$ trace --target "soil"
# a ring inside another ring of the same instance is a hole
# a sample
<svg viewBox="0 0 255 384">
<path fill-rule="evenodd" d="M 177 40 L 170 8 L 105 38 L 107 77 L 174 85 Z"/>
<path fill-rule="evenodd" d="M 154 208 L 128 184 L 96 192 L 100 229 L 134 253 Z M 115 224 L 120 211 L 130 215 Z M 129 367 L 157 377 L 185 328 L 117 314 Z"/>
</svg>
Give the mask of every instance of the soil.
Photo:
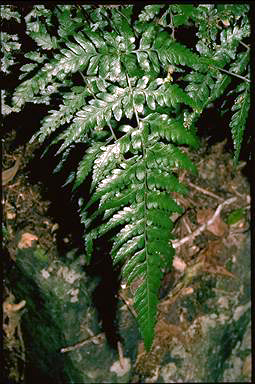
<svg viewBox="0 0 255 384">
<path fill-rule="evenodd" d="M 176 254 L 172 271 L 165 274 L 160 291 L 160 304 L 154 344 L 149 354 L 144 352 L 143 344 L 136 331 L 134 342 L 138 349 L 131 349 L 125 341 L 121 348 L 118 342 L 118 354 L 121 364 L 119 368 L 111 362 L 111 374 L 117 375 L 117 382 L 124 382 L 123 375 L 118 373 L 126 364 L 129 375 L 125 382 L 164 382 L 181 379 L 176 372 L 182 368 L 182 380 L 189 380 L 187 374 L 189 367 L 181 368 L 173 358 L 174 347 L 181 344 L 183 349 L 197 342 L 195 334 L 203 334 L 204 318 L 212 314 L 210 309 L 220 282 L 225 281 L 230 288 L 238 278 L 239 270 L 236 266 L 239 260 L 236 256 L 246 243 L 250 228 L 250 183 L 242 170 L 247 170 L 247 164 L 242 162 L 234 169 L 232 154 L 225 150 L 226 141 L 214 144 L 209 149 L 205 139 L 199 152 L 188 154 L 198 168 L 198 175 L 190 175 L 185 171 L 179 172 L 179 177 L 189 189 L 188 197 L 175 196 L 177 200 L 185 209 L 185 214 L 172 216 L 176 224 L 174 229 Z M 5 363 L 5 377 L 17 383 L 26 382 L 26 369 L 29 344 L 24 341 L 22 319 L 23 314 L 26 309 L 26 299 L 14 294 L 12 275 L 16 267 L 17 251 L 29 249 L 40 251 L 41 261 L 47 253 L 47 262 L 41 270 L 46 279 L 58 262 L 64 263 L 60 275 L 64 280 L 65 265 L 66 255 L 73 251 L 74 259 L 83 254 L 81 228 L 71 224 L 64 227 L 59 215 L 51 214 L 57 211 L 51 206 L 58 206 L 58 211 L 63 213 L 65 220 L 69 221 L 56 195 L 54 200 L 46 199 L 48 186 L 38 182 L 33 182 L 31 171 L 38 162 L 34 155 L 38 149 L 38 144 L 30 144 L 11 149 L 15 136 L 15 129 L 5 136 L 3 151 L 3 171 L 13 166 L 20 155 L 21 162 L 16 173 L 3 188 L 2 194 L 3 214 L 4 285 L 3 318 Z M 128 328 L 125 316 L 132 311 L 132 290 L 122 286 L 118 288 L 118 305 L 122 314 L 120 319 L 124 341 L 129 338 L 123 330 Z M 251 380 L 250 356 L 246 354 L 239 363 L 244 380 Z M 104 339 L 105 330 L 99 320 L 90 337 L 100 337 L 92 346 L 96 350 Z M 199 233 L 198 229 L 208 222 L 215 214 L 217 207 L 220 211 L 211 223 Z M 227 305 L 223 294 L 217 298 L 222 306 Z M 192 380 L 206 377 L 201 374 L 193 374 Z M 83 346 L 78 344 L 72 349 L 77 351 Z M 79 220 L 78 213 L 73 220 L 76 224 Z M 196 230 L 198 236 L 191 236 Z M 124 360 L 132 354 L 131 360 Z M 62 190 L 56 185 L 58 193 Z M 180 239 L 187 239 L 182 244 Z M 171 353 L 172 359 L 166 358 Z M 55 189 L 52 184 L 49 189 Z M 73 292 L 73 302 L 76 297 Z M 79 325 L 82 328 L 82 318 Z M 222 371 L 222 377 L 227 374 Z M 80 262 L 82 269 L 82 258 Z"/>
</svg>

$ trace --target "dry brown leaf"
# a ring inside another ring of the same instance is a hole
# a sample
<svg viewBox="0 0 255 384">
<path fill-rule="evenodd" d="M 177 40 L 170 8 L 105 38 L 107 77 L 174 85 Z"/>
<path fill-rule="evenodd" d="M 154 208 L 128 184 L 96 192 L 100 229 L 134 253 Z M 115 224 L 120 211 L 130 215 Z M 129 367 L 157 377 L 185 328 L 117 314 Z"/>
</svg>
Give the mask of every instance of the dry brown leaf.
<svg viewBox="0 0 255 384">
<path fill-rule="evenodd" d="M 168 323 L 164 320 L 162 319 L 157 322 L 156 327 L 156 335 L 158 340 L 160 340 L 160 344 L 164 344 L 169 345 L 173 337 L 177 338 L 178 339 L 183 343 L 185 342 L 185 338 L 183 335 L 183 331 L 181 327 L 179 325 Z"/>
<path fill-rule="evenodd" d="M 207 262 L 211 262 L 217 260 L 218 260 L 220 252 L 222 251 L 222 249 L 223 245 L 222 240 L 218 240 L 209 241 L 208 243 L 208 247 L 201 252 L 201 253 L 203 256 L 205 261 Z"/>
<path fill-rule="evenodd" d="M 228 229 L 228 226 L 224 222 L 219 215 L 218 215 L 213 222 L 213 223 L 207 226 L 207 230 L 214 234 L 216 236 L 220 236 L 218 237 L 224 236 Z M 212 209 L 210 208 L 206 208 L 208 209 L 202 209 L 197 212 L 197 222 L 202 225 L 208 222 L 212 217 L 214 213 Z"/>
<path fill-rule="evenodd" d="M 194 292 L 194 289 L 191 287 L 187 287 L 183 289 L 182 294 L 183 296 L 190 295 Z"/>
<path fill-rule="evenodd" d="M 234 278 L 236 278 L 236 275 L 235 275 L 231 272 L 226 269 L 225 267 L 221 266 L 212 266 L 208 264 L 205 264 L 204 271 L 210 273 L 218 275 L 223 276 Z"/>
<path fill-rule="evenodd" d="M 216 240 L 212 241 L 209 241 L 208 248 L 202 251 L 202 253 L 204 260 L 204 265 L 203 270 L 206 272 L 218 275 L 235 278 L 236 276 L 225 268 L 222 264 L 222 252 L 221 252 L 223 245 L 222 240 Z"/>
<path fill-rule="evenodd" d="M 18 244 L 18 248 L 22 249 L 24 248 L 28 248 L 32 247 L 32 245 L 33 241 L 37 241 L 38 239 L 38 237 L 37 236 L 30 233 L 23 233 L 21 237 L 21 239 Z"/>
<path fill-rule="evenodd" d="M 173 260 L 173 267 L 177 270 L 181 272 L 185 272 L 183 271 L 185 270 L 187 266 L 185 262 L 177 256 L 175 256 Z"/>
</svg>

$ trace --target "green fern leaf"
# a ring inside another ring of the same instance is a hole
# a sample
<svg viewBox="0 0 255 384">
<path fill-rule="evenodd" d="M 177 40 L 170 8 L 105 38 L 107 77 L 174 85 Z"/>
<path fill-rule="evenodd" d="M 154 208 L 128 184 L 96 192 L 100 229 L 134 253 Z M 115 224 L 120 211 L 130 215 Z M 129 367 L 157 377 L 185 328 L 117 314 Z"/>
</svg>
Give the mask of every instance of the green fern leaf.
<svg viewBox="0 0 255 384">
<path fill-rule="evenodd" d="M 246 52 L 242 52 L 238 54 L 236 58 L 236 62 L 232 63 L 232 64 L 230 67 L 230 71 L 234 73 L 241 74 L 246 70 L 250 61 L 250 53 L 248 49 Z"/>
<path fill-rule="evenodd" d="M 73 186 L 73 190 L 75 190 L 84 182 L 91 170 L 93 166 L 95 160 L 100 150 L 101 144 L 102 143 L 96 143 L 91 147 L 89 148 L 83 158 L 80 162 L 77 169 L 76 178 Z"/>
<path fill-rule="evenodd" d="M 231 81 L 229 76 L 227 75 L 225 75 L 219 74 L 217 80 L 214 85 L 210 96 L 210 102 L 213 101 L 221 96 L 224 92 L 230 83 Z"/>
<path fill-rule="evenodd" d="M 170 5 L 171 9 L 171 11 L 173 14 L 173 24 L 176 28 L 177 27 L 184 24 L 188 24 L 190 18 L 192 18 L 192 19 L 197 16 L 197 7 L 196 9 L 193 5 L 185 4 L 184 5 L 178 4 L 173 4 L 175 5 Z"/>
<path fill-rule="evenodd" d="M 178 119 L 172 119 L 167 116 L 168 115 L 155 113 L 156 114 L 151 114 L 147 116 L 144 120 L 150 122 L 150 129 L 152 133 L 152 137 L 160 137 L 177 144 L 185 144 L 189 145 L 194 148 L 198 148 L 199 144 L 199 140 L 191 131 L 187 131 L 184 127 L 184 121 L 182 118 Z"/>
<path fill-rule="evenodd" d="M 32 52 L 27 52 L 24 56 L 28 59 L 29 59 L 38 63 L 42 63 L 46 58 L 47 56 L 45 54 L 41 54 L 41 53 L 34 51 L 30 51 Z"/>
<path fill-rule="evenodd" d="M 138 319 L 145 342 L 146 348 L 150 347 L 153 336 L 153 329 L 156 319 L 156 311 L 157 295 L 159 284 L 158 279 L 161 275 L 164 268 L 170 268 L 174 252 L 169 243 L 170 236 L 169 232 L 173 224 L 169 216 L 174 212 L 182 213 L 182 209 L 169 194 L 175 192 L 186 194 L 187 190 L 170 171 L 174 166 L 194 170 L 189 159 L 173 144 L 164 144 L 156 141 L 163 137 L 174 143 L 183 142 L 197 146 L 195 135 L 184 128 L 182 119 L 171 119 L 166 115 L 162 117 L 159 113 L 148 115 L 137 129 L 123 125 L 122 130 L 126 133 L 114 143 L 100 148 L 100 152 L 94 162 L 94 166 L 92 186 L 96 189 L 90 200 L 85 207 L 85 211 L 99 201 L 98 207 L 92 215 L 84 220 L 87 229 L 86 242 L 88 259 L 90 259 L 93 249 L 93 239 L 104 234 L 120 225 L 126 225 L 113 237 L 112 256 L 114 263 L 125 263 L 124 273 L 129 283 L 139 277 L 143 280 L 135 295 L 135 306 L 138 313 Z M 133 108 L 138 108 L 145 103 L 145 97 L 143 92 L 148 82 L 146 76 L 139 81 L 139 87 L 133 97 Z M 89 231 L 92 222 L 103 212 L 103 224 Z M 145 259 L 134 266 L 135 255 L 141 252 L 146 255 Z M 181 99 L 191 100 L 183 96 L 178 87 L 172 87 L 172 93 L 176 89 L 177 99 L 181 93 Z M 153 257 L 155 257 L 155 265 L 153 265 L 154 277 L 148 276 Z M 113 104 L 113 96 L 99 96 Z M 128 277 L 126 271 L 130 271 L 129 258 L 134 267 Z M 143 152 L 148 139 L 151 145 L 146 149 L 146 157 Z M 129 159 L 125 159 L 125 154 L 129 152 L 135 154 Z M 156 129 L 159 125 L 159 135 Z M 141 297 L 143 297 L 143 304 L 141 304 Z M 170 133 L 168 137 L 167 128 Z"/>
<path fill-rule="evenodd" d="M 59 153 L 72 143 L 77 141 L 78 138 L 82 136 L 86 136 L 89 129 L 96 127 L 102 129 L 110 121 L 112 113 L 115 114 L 115 119 L 116 117 L 120 118 L 120 114 L 119 110 L 122 109 L 122 101 L 129 91 L 128 87 L 126 89 L 115 86 L 111 88 L 111 94 L 102 95 L 100 92 L 97 99 L 93 99 L 89 101 L 89 105 L 85 106 L 76 113 L 76 116 L 73 120 L 73 122 L 65 132 L 65 133 L 58 138 L 64 141 L 58 152 Z"/>
<path fill-rule="evenodd" d="M 242 142 L 247 118 L 248 116 L 250 105 L 250 99 L 249 84 L 243 82 L 238 89 L 239 92 L 242 92 L 236 99 L 231 111 L 237 111 L 233 115 L 231 119 L 230 125 L 233 139 L 234 143 L 235 153 L 234 159 L 236 164 L 238 161 Z"/>
<path fill-rule="evenodd" d="M 55 12 L 58 19 L 59 25 L 58 30 L 58 34 L 65 42 L 69 36 L 75 36 L 78 29 L 79 28 L 85 24 L 83 18 L 78 16 L 78 8 L 70 5 L 68 6 L 58 5 L 56 8 Z"/>
<path fill-rule="evenodd" d="M 31 138 L 30 143 L 37 139 L 42 143 L 45 139 L 62 125 L 70 122 L 74 115 L 76 111 L 79 111 L 85 102 L 85 97 L 90 93 L 83 88 L 85 87 L 74 87 L 70 93 L 66 93 L 63 100 L 64 104 L 60 105 L 59 110 L 50 111 L 50 115 L 49 115 L 43 119 L 41 127 L 39 131 Z"/>
<path fill-rule="evenodd" d="M 183 45 L 179 43 L 174 42 L 169 39 L 169 36 L 164 35 L 162 42 L 158 43 L 157 38 L 156 39 L 153 48 L 157 49 L 160 61 L 165 65 L 172 64 L 181 65 L 185 65 L 191 67 L 195 67 L 193 68 L 199 67 L 206 70 L 206 65 L 210 63 L 210 61 L 200 57 L 194 53 L 189 49 Z"/>
<path fill-rule="evenodd" d="M 30 35 L 40 47 L 45 50 L 49 50 L 57 48 L 57 40 L 55 36 L 52 37 L 51 35 L 47 33 L 47 30 L 45 26 L 41 25 L 39 27 L 39 31 L 34 32 L 33 30 L 30 34 Z"/>
<path fill-rule="evenodd" d="M 146 265 L 147 277 L 144 282 L 140 285 L 136 292 L 135 296 L 134 307 L 138 314 L 137 319 L 140 325 L 141 332 L 143 337 L 146 350 L 150 350 L 154 336 L 154 329 L 156 321 L 157 307 L 158 302 L 157 293 L 162 275 L 159 266 L 159 262 L 154 254 L 147 254 L 147 260 Z"/>
<path fill-rule="evenodd" d="M 139 18 L 140 21 L 145 21 L 147 22 L 154 18 L 160 11 L 160 10 L 162 7 L 162 5 L 148 5 L 146 6 L 145 6 L 143 11 L 140 13 Z"/>
<path fill-rule="evenodd" d="M 1 15 L 2 19 L 11 20 L 9 19 L 13 18 L 19 23 L 21 22 L 20 17 L 21 17 L 19 13 L 15 7 L 8 5 L 1 5 Z"/>
<path fill-rule="evenodd" d="M 101 146 L 101 155 L 97 157 L 94 163 L 93 172 L 93 180 L 91 186 L 92 190 L 106 175 L 109 175 L 111 170 L 119 163 L 121 163 L 122 155 L 128 151 L 130 147 L 130 140 L 129 133 L 123 136 L 113 144 L 106 146 L 108 147 Z"/>
</svg>

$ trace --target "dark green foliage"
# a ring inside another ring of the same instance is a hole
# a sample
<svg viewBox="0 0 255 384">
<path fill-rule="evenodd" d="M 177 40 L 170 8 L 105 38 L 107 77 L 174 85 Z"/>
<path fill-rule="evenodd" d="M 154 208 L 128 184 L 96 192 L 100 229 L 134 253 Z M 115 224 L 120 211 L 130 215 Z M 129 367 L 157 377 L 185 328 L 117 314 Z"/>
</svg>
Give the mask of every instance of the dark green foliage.
<svg viewBox="0 0 255 384">
<path fill-rule="evenodd" d="M 93 253 L 93 241 L 110 231 L 112 247 L 111 254 L 114 264 L 121 263 L 123 279 L 129 284 L 136 280 L 140 282 L 135 294 L 134 305 L 146 349 L 152 346 L 157 311 L 158 293 L 162 274 L 171 268 L 174 250 L 171 244 L 171 234 L 174 224 L 171 219 L 173 212 L 183 213 L 172 193 L 187 194 L 187 190 L 178 180 L 178 172 L 181 168 L 195 173 L 195 168 L 188 156 L 182 150 L 183 145 L 196 149 L 199 145 L 195 124 L 204 109 L 228 92 L 236 93 L 236 99 L 232 109 L 234 113 L 230 121 L 237 159 L 239 154 L 249 108 L 249 47 L 243 40 L 249 36 L 248 5 L 167 5 L 146 5 L 135 20 L 133 16 L 134 6 L 59 5 L 51 10 L 43 5 L 35 5 L 25 19 L 28 34 L 37 45 L 37 49 L 23 55 L 28 60 L 21 68 L 20 83 L 12 95 L 12 107 L 5 105 L 5 113 L 20 111 L 27 102 L 52 104 L 56 94 L 61 101 L 44 118 L 39 130 L 31 139 L 42 142 L 54 133 L 59 133 L 50 143 L 59 145 L 57 153 L 63 155 L 57 171 L 66 165 L 71 148 L 78 143 L 84 143 L 87 149 L 77 168 L 73 170 L 66 182 L 73 182 L 73 190 L 79 190 L 88 177 L 91 181 L 89 201 L 80 200 L 80 215 L 85 227 L 86 261 L 89 262 Z M 192 41 L 196 39 L 196 46 L 189 48 L 174 36 L 182 27 L 193 27 Z M 14 17 L 19 21 L 16 9 L 12 11 L 9 6 L 4 6 L 6 17 Z M 240 82 L 234 89 L 230 89 L 233 80 Z"/>
<path fill-rule="evenodd" d="M 237 92 L 240 93 L 236 99 L 234 104 L 231 109 L 235 112 L 231 119 L 230 125 L 233 138 L 234 142 L 235 152 L 235 162 L 237 162 L 239 156 L 245 125 L 247 119 L 250 106 L 250 89 L 249 84 L 245 83 L 241 83 L 237 88 Z"/>
</svg>

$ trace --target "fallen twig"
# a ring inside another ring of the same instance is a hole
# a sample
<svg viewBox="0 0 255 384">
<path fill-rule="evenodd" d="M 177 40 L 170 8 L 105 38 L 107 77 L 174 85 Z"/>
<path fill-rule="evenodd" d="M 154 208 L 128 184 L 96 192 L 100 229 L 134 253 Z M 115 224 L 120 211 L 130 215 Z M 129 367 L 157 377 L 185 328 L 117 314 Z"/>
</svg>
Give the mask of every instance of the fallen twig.
<svg viewBox="0 0 255 384">
<path fill-rule="evenodd" d="M 221 197 L 215 194 L 214 193 L 207 190 L 196 185 L 191 182 L 189 182 L 189 185 L 194 188 L 201 192 L 202 192 L 202 193 L 217 199 L 221 201 L 223 201 L 225 200 Z"/>
<path fill-rule="evenodd" d="M 100 343 L 104 340 L 105 336 L 105 334 L 104 333 L 100 333 L 96 335 L 88 338 L 80 342 L 73 345 L 67 347 L 61 348 L 60 352 L 63 353 L 64 353 L 78 349 L 91 342 L 95 344 L 99 344 Z"/>
<path fill-rule="evenodd" d="M 119 357 L 120 366 L 123 370 L 124 366 L 124 357 L 122 347 L 120 341 L 118 341 L 117 344 L 118 353 Z"/>
<path fill-rule="evenodd" d="M 185 226 L 189 234 L 193 232 L 192 231 L 184 215 L 183 218 L 184 219 L 182 219 Z"/>
<path fill-rule="evenodd" d="M 220 213 L 223 207 L 232 203 L 237 200 L 237 197 L 233 197 L 229 199 L 220 204 L 217 208 L 212 218 L 208 220 L 205 224 L 202 225 L 189 235 L 188 235 L 180 240 L 172 241 L 172 244 L 174 248 L 178 248 L 179 247 L 185 243 L 191 240 L 192 240 L 205 230 L 207 227 L 208 226 L 212 224 L 216 218 Z"/>
<path fill-rule="evenodd" d="M 137 318 L 137 314 L 133 308 L 127 300 L 122 293 L 117 294 L 119 295 L 119 296 L 127 307 L 128 309 L 134 317 L 135 318 Z"/>
</svg>

